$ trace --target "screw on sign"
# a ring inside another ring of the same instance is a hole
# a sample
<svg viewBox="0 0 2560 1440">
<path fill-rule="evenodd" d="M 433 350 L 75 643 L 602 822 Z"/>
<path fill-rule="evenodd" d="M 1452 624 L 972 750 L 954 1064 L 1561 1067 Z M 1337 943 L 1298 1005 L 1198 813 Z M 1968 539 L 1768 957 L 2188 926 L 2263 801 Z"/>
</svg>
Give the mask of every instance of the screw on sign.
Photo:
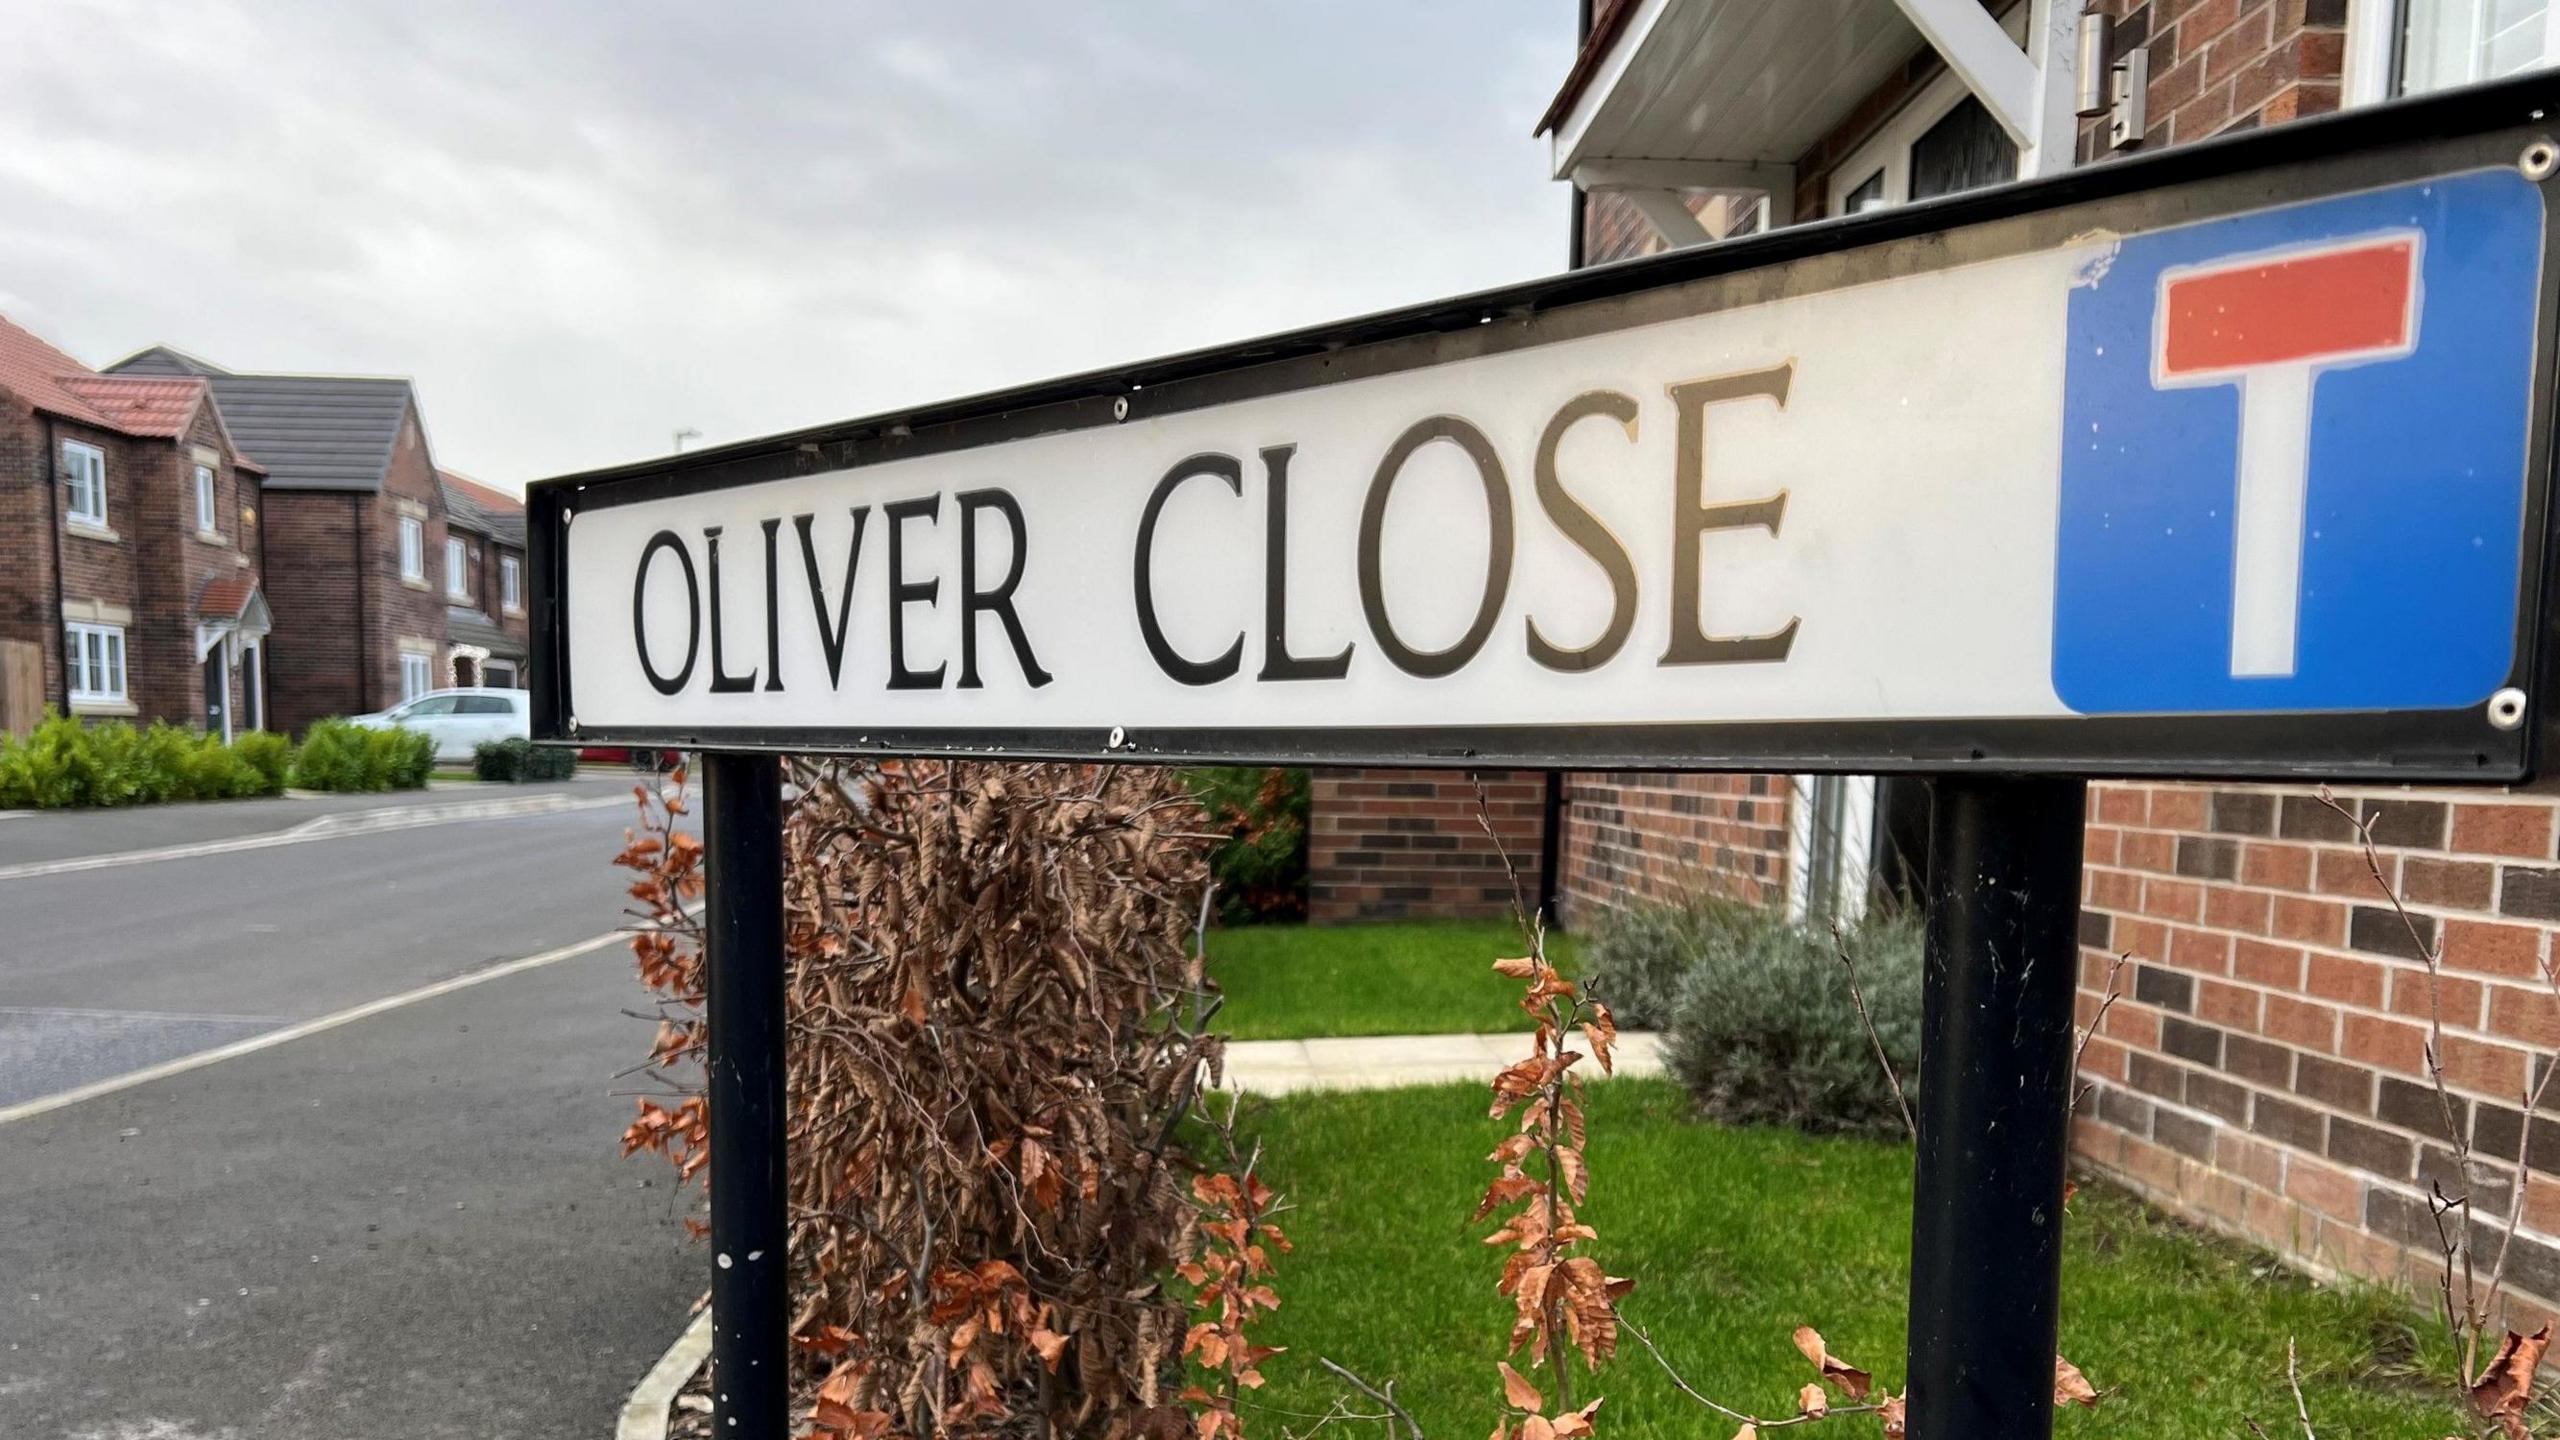
<svg viewBox="0 0 2560 1440">
<path fill-rule="evenodd" d="M 2161 275 L 2152 382 L 2160 389 L 2226 385 L 2237 387 L 2241 412 L 2235 516 L 2230 662 L 2232 676 L 2291 676 L 2296 670 L 2296 635 L 2315 385 L 2321 371 L 2407 356 L 2416 344 L 2420 234 L 2411 229 L 2288 253 L 2168 270 Z"/>
</svg>

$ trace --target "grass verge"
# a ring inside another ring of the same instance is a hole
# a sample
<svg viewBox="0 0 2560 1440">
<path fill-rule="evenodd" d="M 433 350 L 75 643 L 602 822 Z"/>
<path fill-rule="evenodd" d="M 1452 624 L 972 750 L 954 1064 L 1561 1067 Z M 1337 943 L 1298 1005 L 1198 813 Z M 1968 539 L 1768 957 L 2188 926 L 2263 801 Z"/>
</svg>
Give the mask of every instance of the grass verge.
<svg viewBox="0 0 2560 1440">
<path fill-rule="evenodd" d="M 1507 922 L 1417 922 L 1334 927 L 1293 925 L 1251 926 L 1213 931 L 1208 939 L 1211 970 L 1227 997 L 1216 1026 L 1241 1040 L 1377 1035 L 1510 1032 L 1529 1029 L 1532 1023 L 1517 1007 L 1518 985 L 1499 980 L 1489 969 L 1496 958 L 1522 953 L 1523 945 L 1516 928 Z M 1561 934 L 1549 938 L 1550 956 L 1569 974 L 1575 971 L 1573 940 Z"/>
<path fill-rule="evenodd" d="M 1705 1393 L 1772 1417 L 1788 1414 L 1809 1370 L 1788 1339 L 1796 1324 L 1815 1324 L 1839 1353 L 1897 1387 L 1902 1380 L 1911 1152 L 1898 1145 L 1692 1123 L 1684 1095 L 1667 1081 L 1619 1080 L 1591 1089 L 1592 1222 L 1605 1268 L 1639 1280 L 1625 1306 Z M 1266 1437 L 1305 1431 L 1344 1389 L 1315 1362 L 1325 1355 L 1374 1381 L 1390 1381 L 1433 1437 L 1477 1437 L 1493 1429 L 1508 1305 L 1492 1289 L 1500 1258 L 1467 1221 L 1493 1168 L 1480 1161 L 1506 1128 L 1484 1118 L 1484 1087 L 1467 1085 L 1250 1101 L 1243 1125 L 1270 1146 L 1265 1169 L 1294 1211 L 1282 1220 L 1297 1249 L 1278 1261 L 1283 1307 L 1256 1335 L 1290 1350 L 1264 1367 L 1271 1380 L 1246 1417 Z M 2110 1396 L 2098 1412 L 2069 1412 L 2057 1425 L 2061 1437 L 2241 1436 L 2252 1417 L 2274 1434 L 2295 1433 L 2283 1367 L 2287 1337 L 2299 1340 L 2306 1395 L 2322 1435 L 2429 1436 L 2464 1433 L 2460 1417 L 2441 1393 L 2402 1380 L 2414 1349 L 2426 1374 L 2450 1374 L 2441 1345 L 2414 1341 L 2415 1312 L 2379 1291 L 2318 1287 L 2258 1252 L 2176 1225 L 2109 1187 L 2083 1188 L 2068 1221 L 2062 1348 Z M 1600 1433 L 1611 1440 L 1719 1440 L 1733 1429 L 1679 1395 L 1631 1337 L 1597 1381 L 1576 1370 L 1577 1395 L 1607 1394 Z M 1873 1435 L 1873 1423 L 1851 1418 L 1808 1434 Z"/>
</svg>

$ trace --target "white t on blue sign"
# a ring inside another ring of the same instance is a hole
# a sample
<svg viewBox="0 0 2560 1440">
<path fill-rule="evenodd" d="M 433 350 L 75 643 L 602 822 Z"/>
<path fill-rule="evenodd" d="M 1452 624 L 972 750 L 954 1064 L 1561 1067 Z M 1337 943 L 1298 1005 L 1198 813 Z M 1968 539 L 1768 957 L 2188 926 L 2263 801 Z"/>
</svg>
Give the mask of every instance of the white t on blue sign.
<svg viewBox="0 0 2560 1440">
<path fill-rule="evenodd" d="M 2543 207 L 2534 186 L 2509 168 L 2273 210 L 2129 238 L 2070 295 L 2052 673 L 2057 696 L 2083 714 L 2455 709 L 2480 704 L 2507 682 L 2515 653 Z"/>
</svg>

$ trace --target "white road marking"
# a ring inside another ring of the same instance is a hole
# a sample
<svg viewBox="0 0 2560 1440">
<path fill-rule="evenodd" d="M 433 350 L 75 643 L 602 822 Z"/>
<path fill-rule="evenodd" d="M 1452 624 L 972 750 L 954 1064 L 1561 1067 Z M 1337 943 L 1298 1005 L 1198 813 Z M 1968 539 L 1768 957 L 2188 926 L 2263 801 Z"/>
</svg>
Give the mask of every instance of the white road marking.
<svg viewBox="0 0 2560 1440">
<path fill-rule="evenodd" d="M 590 953 L 629 939 L 631 931 L 618 929 L 554 949 L 499 964 L 131 1072 L 0 1109 L 0 1126 L 286 1044 L 401 1008 Z"/>
<path fill-rule="evenodd" d="M 407 807 L 317 817 L 286 830 L 234 838 L 6 866 L 0 866 L 0 881 L 27 879 L 254 850 L 464 821 L 536 814 L 559 814 L 633 803 L 628 793 L 580 800 L 557 796 Z"/>
</svg>

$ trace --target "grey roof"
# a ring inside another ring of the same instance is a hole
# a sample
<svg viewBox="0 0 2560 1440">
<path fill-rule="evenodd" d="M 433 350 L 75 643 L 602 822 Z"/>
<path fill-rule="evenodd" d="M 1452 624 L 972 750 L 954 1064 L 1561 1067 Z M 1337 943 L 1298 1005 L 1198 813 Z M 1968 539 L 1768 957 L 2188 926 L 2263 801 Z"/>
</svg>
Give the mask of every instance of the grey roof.
<svg viewBox="0 0 2560 1440">
<path fill-rule="evenodd" d="M 405 420 L 414 402 L 412 385 L 404 378 L 235 373 L 163 346 L 145 350 L 110 367 L 108 373 L 202 375 L 209 379 L 223 418 L 239 448 L 266 468 L 265 489 L 277 490 L 379 491 Z"/>
<path fill-rule="evenodd" d="M 488 649 L 494 657 L 522 660 L 528 655 L 525 644 L 496 624 L 482 611 L 468 606 L 449 606 L 448 611 L 448 641 Z"/>
<path fill-rule="evenodd" d="M 520 550 L 527 545 L 525 517 L 521 511 L 503 510 L 486 504 L 464 487 L 451 483 L 442 471 L 437 478 L 445 504 L 449 527 L 471 531 Z"/>
</svg>

